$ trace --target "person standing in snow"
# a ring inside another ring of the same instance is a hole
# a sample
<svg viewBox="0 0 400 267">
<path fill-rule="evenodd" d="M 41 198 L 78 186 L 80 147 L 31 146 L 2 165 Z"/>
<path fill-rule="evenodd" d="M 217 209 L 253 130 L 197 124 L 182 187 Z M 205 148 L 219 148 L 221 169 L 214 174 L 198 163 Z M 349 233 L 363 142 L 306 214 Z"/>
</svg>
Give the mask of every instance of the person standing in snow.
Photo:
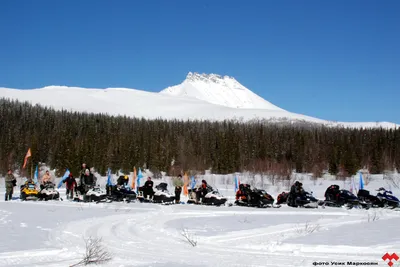
<svg viewBox="0 0 400 267">
<path fill-rule="evenodd" d="M 92 173 L 91 173 L 89 169 L 86 169 L 84 174 L 81 179 L 81 183 L 83 186 L 86 193 L 91 187 L 93 187 L 95 184 L 94 177 Z"/>
<path fill-rule="evenodd" d="M 7 174 L 5 178 L 5 184 L 6 190 L 5 197 L 5 201 L 12 200 L 13 189 L 16 184 L 16 180 L 13 174 L 11 169 L 9 169 Z"/>
<path fill-rule="evenodd" d="M 86 194 L 90 189 L 94 187 L 95 183 L 94 177 L 92 173 L 91 173 L 89 169 L 86 169 L 84 175 L 80 177 L 81 192 L 83 193 L 84 197 L 84 202 L 86 199 Z"/>
<path fill-rule="evenodd" d="M 86 163 L 82 163 L 81 168 L 80 174 L 79 175 L 80 185 L 82 185 L 83 175 L 84 177 L 87 168 L 86 165 L 87 167 Z"/>
<path fill-rule="evenodd" d="M 173 184 L 175 188 L 175 202 L 178 203 L 180 202 L 180 197 L 182 190 L 182 188 L 184 184 L 181 175 L 177 175 L 179 176 L 177 178 L 173 180 Z"/>
<path fill-rule="evenodd" d="M 67 199 L 73 199 L 73 195 L 76 187 L 77 187 L 77 183 L 75 179 L 72 174 L 73 173 L 70 173 L 67 179 L 65 179 L 63 183 L 67 184 L 66 185 L 66 193 Z"/>
</svg>

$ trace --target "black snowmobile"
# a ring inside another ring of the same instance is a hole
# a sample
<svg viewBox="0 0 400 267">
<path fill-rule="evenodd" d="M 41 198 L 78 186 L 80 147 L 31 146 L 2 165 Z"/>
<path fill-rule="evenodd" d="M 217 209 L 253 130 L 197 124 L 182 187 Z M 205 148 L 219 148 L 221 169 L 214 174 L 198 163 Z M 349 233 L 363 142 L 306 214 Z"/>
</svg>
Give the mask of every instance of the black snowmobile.
<svg viewBox="0 0 400 267">
<path fill-rule="evenodd" d="M 106 190 L 107 198 L 110 200 L 118 202 L 122 202 L 124 201 L 128 202 L 128 203 L 133 201 L 136 200 L 137 196 L 136 192 L 129 187 L 125 186 L 111 185 L 106 185 Z"/>
<path fill-rule="evenodd" d="M 274 198 L 264 190 L 255 188 L 251 190 L 251 186 L 248 184 L 240 184 L 239 186 L 239 190 L 237 193 L 237 199 L 234 203 L 235 205 L 240 206 L 255 207 L 262 208 L 273 207 L 278 208 L 281 206 L 276 206 L 272 203 L 274 203 Z"/>
<path fill-rule="evenodd" d="M 171 204 L 175 203 L 175 195 L 173 195 L 167 190 L 168 184 L 164 182 L 163 182 L 154 187 L 156 189 L 153 193 L 151 197 L 150 196 L 145 198 L 144 195 L 144 186 L 140 187 L 139 186 L 137 199 L 142 203 L 156 203 L 167 204 Z"/>
<path fill-rule="evenodd" d="M 197 194 L 198 190 L 201 190 L 201 188 L 189 189 L 188 192 L 189 198 L 187 202 L 189 204 L 194 204 L 211 205 L 218 206 L 225 205 L 228 199 L 220 194 L 218 190 L 216 189 L 214 190 L 211 186 L 207 185 L 207 194 L 201 200 L 197 198 Z"/>
<path fill-rule="evenodd" d="M 293 196 L 289 193 L 286 201 L 288 206 L 295 207 L 314 208 L 319 208 L 317 207 L 323 204 L 323 202 L 315 198 L 312 194 L 308 192 L 303 190 L 302 192 Z"/>
<path fill-rule="evenodd" d="M 332 186 L 328 187 L 325 193 L 325 199 L 324 204 L 325 206 L 336 207 L 345 207 L 349 209 L 362 206 L 363 202 L 360 202 L 360 200 L 354 194 L 347 190 L 340 190 L 340 187 L 337 185 L 330 185 Z"/>
<path fill-rule="evenodd" d="M 381 200 L 381 199 L 376 196 L 372 195 L 371 195 L 369 191 L 364 189 L 360 189 L 357 194 L 358 199 L 363 202 L 374 208 L 377 208 L 384 207 L 384 203 Z"/>
</svg>

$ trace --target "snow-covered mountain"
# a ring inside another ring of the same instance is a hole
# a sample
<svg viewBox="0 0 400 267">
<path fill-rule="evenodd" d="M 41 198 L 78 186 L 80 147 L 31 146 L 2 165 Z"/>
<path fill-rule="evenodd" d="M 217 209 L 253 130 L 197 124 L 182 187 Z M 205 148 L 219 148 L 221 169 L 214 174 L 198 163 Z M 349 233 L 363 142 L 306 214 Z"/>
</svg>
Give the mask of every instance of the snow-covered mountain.
<svg viewBox="0 0 400 267">
<path fill-rule="evenodd" d="M 257 95 L 242 85 L 232 77 L 224 77 L 214 74 L 207 74 L 189 73 L 186 78 L 181 84 L 167 88 L 158 93 L 126 88 L 113 88 L 101 89 L 59 86 L 49 86 L 37 89 L 18 89 L 0 88 L 0 98 L 17 99 L 21 101 L 28 101 L 33 104 L 52 107 L 58 110 L 65 110 L 116 115 L 124 115 L 132 117 L 142 117 L 150 119 L 161 118 L 167 119 L 216 120 L 222 120 L 229 119 L 243 121 L 255 120 L 290 121 L 302 121 L 320 123 L 331 126 L 360 127 L 375 127 L 392 128 L 400 126 L 389 122 L 365 122 L 355 123 L 333 122 L 287 111 L 276 106 Z"/>
<path fill-rule="evenodd" d="M 233 108 L 250 109 L 264 109 L 278 111 L 285 111 L 257 95 L 242 85 L 232 77 L 224 76 L 225 77 L 215 74 L 201 74 L 189 72 L 186 79 L 181 84 L 164 89 L 159 93 L 174 96 L 182 96 L 202 100 L 210 103 Z"/>
</svg>

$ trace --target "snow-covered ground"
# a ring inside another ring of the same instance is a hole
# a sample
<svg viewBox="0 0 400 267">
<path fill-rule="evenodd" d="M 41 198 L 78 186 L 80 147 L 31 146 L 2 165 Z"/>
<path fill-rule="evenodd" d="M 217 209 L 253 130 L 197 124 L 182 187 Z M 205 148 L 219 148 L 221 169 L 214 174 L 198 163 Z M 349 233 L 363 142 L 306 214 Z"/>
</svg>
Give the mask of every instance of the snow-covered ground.
<svg viewBox="0 0 400 267">
<path fill-rule="evenodd" d="M 83 239 L 101 237 L 103 247 L 113 256 L 112 260 L 102 266 L 153 266 L 157 267 L 176 266 L 258 266 L 312 266 L 316 262 L 335 262 L 376 263 L 380 266 L 389 266 L 381 258 L 386 253 L 400 253 L 400 237 L 398 229 L 400 222 L 400 211 L 377 209 L 368 210 L 333 208 L 328 207 L 312 210 L 283 206 L 278 209 L 262 209 L 242 207 L 209 207 L 184 204 L 166 206 L 154 204 L 130 203 L 76 203 L 67 201 L 47 202 L 21 202 L 17 199 L 7 203 L 0 199 L 0 266 L 69 266 L 80 261 L 85 252 Z M 316 197 L 323 199 L 324 190 L 333 183 L 349 189 L 349 182 L 338 182 L 327 178 L 311 181 L 304 174 L 296 177 L 302 181 L 306 189 L 312 191 Z M 199 182 L 204 178 L 232 200 L 234 195 L 233 176 L 223 176 L 207 175 L 199 178 Z M 398 196 L 400 192 L 396 184 L 378 175 L 367 179 L 365 188 L 372 191 L 382 186 L 389 188 Z M 280 191 L 287 191 L 286 181 L 282 184 L 277 182 L 272 186 L 271 181 L 257 178 L 255 184 L 266 189 L 275 197 Z M 190 240 L 197 242 L 197 246 L 192 246 L 181 233 L 185 231 Z M 241 182 L 249 182 L 252 176 L 241 175 Z M 4 194 L 4 180 L 0 179 L 0 193 Z M 59 191 L 63 197 L 66 193 L 62 187 Z M 104 184 L 105 177 L 98 182 Z M 170 179 L 164 178 L 168 183 Z"/>
<path fill-rule="evenodd" d="M 113 115 L 125 115 L 129 117 L 152 119 L 205 120 L 217 121 L 228 120 L 244 121 L 259 120 L 266 120 L 274 122 L 295 122 L 302 121 L 336 127 L 373 128 L 377 127 L 390 128 L 396 128 L 400 126 L 390 122 L 335 122 L 290 112 L 282 109 L 260 97 L 231 77 L 224 77 L 214 74 L 205 74 L 189 73 L 185 80 L 180 84 L 165 89 L 157 93 L 125 88 L 111 88 L 103 89 L 60 86 L 49 86 L 37 89 L 13 89 L 0 87 L 0 98 L 15 99 L 22 101 L 27 101 L 34 105 L 38 104 L 51 107 L 57 110 L 61 110 L 108 114 Z"/>
</svg>

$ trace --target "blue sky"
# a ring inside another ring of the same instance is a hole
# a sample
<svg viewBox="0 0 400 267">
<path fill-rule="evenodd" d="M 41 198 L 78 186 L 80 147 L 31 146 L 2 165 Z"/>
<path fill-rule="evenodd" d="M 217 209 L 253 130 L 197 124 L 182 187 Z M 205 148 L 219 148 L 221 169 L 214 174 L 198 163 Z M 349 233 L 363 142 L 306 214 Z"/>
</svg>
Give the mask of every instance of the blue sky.
<svg viewBox="0 0 400 267">
<path fill-rule="evenodd" d="M 216 0 L 212 1 L 136 0 L 117 1 L 79 0 L 54 1 L 50 0 L 1 0 L 0 5 L 0 87 L 23 88 L 35 88 L 50 85 L 61 85 L 104 88 L 109 87 L 126 87 L 154 91 L 182 82 L 189 71 L 211 73 L 233 76 L 245 86 L 274 104 L 290 111 L 324 119 L 343 121 L 389 121 L 400 124 L 400 0 L 373 1 L 369 0 L 303 1 L 287 1 L 258 0 L 240 1 Z"/>
</svg>

